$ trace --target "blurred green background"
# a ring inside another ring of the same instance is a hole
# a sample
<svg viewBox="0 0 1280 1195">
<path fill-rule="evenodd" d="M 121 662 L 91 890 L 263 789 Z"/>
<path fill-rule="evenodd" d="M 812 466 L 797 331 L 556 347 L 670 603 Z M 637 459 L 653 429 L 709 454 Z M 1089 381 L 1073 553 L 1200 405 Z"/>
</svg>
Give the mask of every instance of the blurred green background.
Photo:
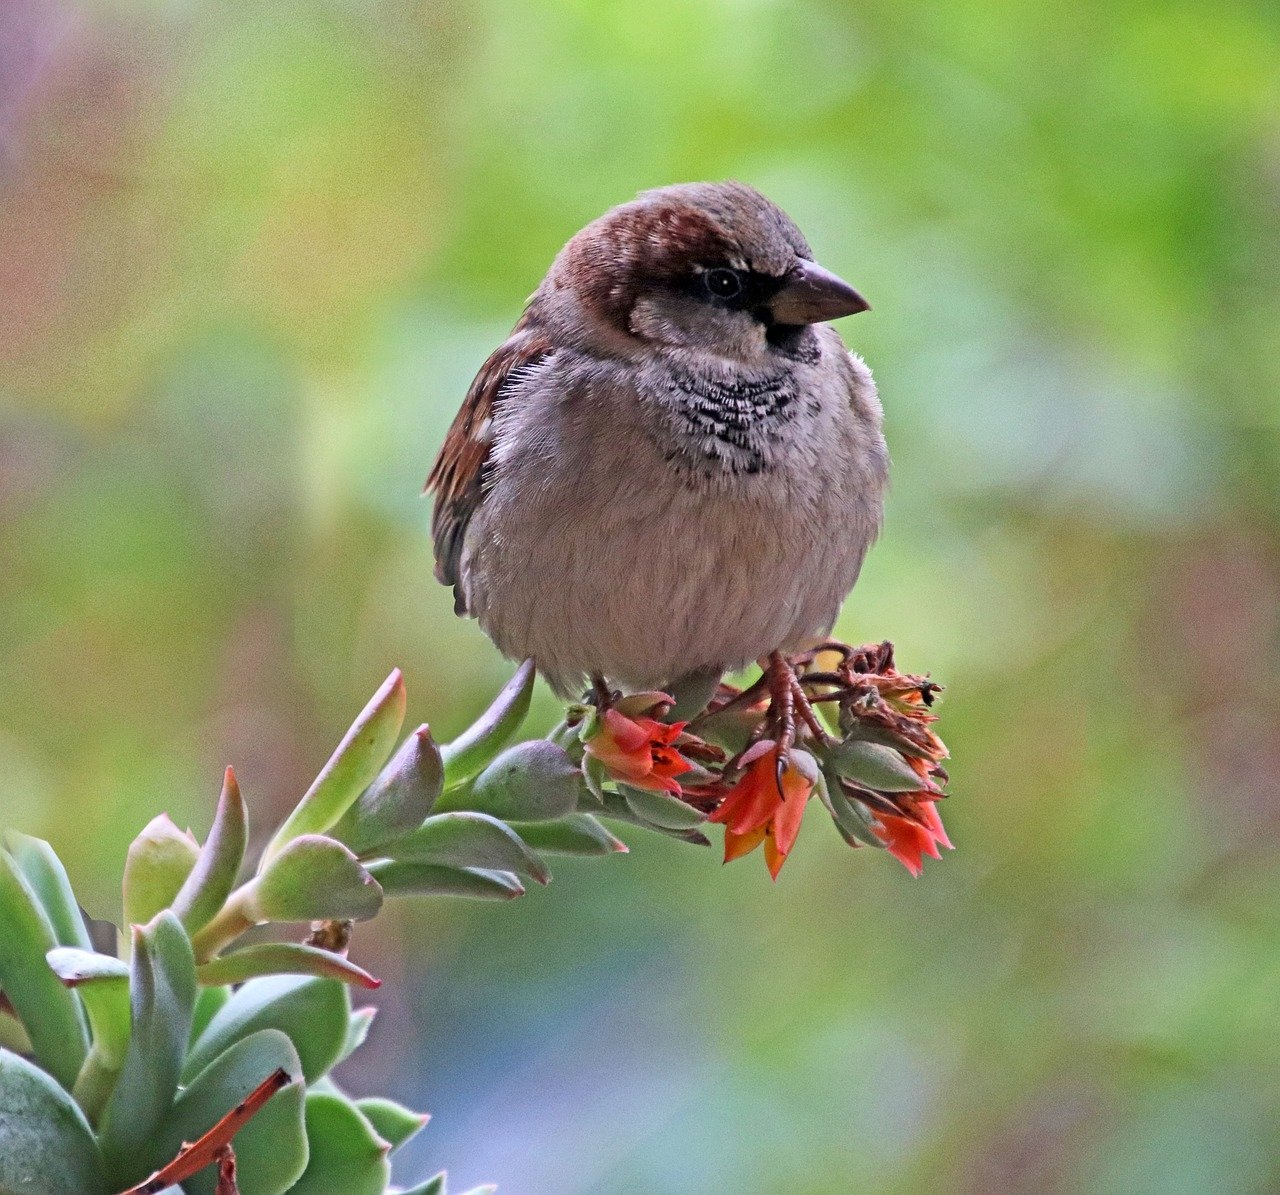
<svg viewBox="0 0 1280 1195">
<path fill-rule="evenodd" d="M 865 291 L 876 309 L 841 326 L 878 374 L 896 469 L 886 528 L 838 630 L 850 640 L 895 639 L 901 664 L 947 683 L 942 729 L 955 755 L 947 822 L 958 849 L 914 881 L 886 855 L 849 851 L 816 815 L 776 887 L 757 857 L 721 870 L 717 854 L 630 833 L 631 855 L 559 866 L 554 886 L 504 908 L 442 903 L 398 908 L 357 934 L 355 957 L 387 979 L 371 1044 L 345 1073 L 355 1091 L 384 1090 L 436 1114 L 399 1173 L 500 1181 L 505 1195 L 698 1195 L 705 1192 L 1248 1192 L 1280 1190 L 1280 710 L 1272 687 L 1280 646 L 1280 9 L 1246 0 L 787 3 L 769 0 L 532 3 L 317 0 L 223 6 L 188 0 L 3 0 L 0 35 L 0 821 L 52 839 L 93 913 L 119 918 L 118 877 L 129 838 L 160 809 L 205 832 L 224 763 L 234 762 L 261 831 L 292 802 L 389 667 L 405 668 L 411 716 L 451 736 L 511 671 L 432 579 L 421 482 L 470 378 L 572 231 L 641 188 L 684 179 L 740 177 L 789 209 L 826 263 Z"/>
</svg>

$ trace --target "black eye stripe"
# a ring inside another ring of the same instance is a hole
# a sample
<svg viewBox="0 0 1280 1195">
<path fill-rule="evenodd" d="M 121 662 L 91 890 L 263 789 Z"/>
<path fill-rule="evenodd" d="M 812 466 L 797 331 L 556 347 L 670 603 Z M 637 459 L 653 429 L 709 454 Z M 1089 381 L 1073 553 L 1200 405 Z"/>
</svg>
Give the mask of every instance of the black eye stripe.
<svg viewBox="0 0 1280 1195">
<path fill-rule="evenodd" d="M 763 306 L 784 284 L 784 279 L 756 271 L 716 265 L 705 267 L 694 272 L 689 289 L 694 296 L 717 306 L 735 310 L 748 310 L 767 320 Z"/>
</svg>

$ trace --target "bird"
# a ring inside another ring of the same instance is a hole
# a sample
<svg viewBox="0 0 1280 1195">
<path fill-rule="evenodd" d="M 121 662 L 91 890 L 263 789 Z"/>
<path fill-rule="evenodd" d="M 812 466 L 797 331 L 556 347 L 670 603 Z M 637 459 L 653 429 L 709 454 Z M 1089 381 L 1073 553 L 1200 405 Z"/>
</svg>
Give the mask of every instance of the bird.
<svg viewBox="0 0 1280 1195">
<path fill-rule="evenodd" d="M 473 617 L 502 653 L 515 661 L 530 659 L 557 695 L 668 689 L 712 692 L 720 677 L 751 665 L 784 668 L 787 657 L 828 636 L 881 527 L 889 461 L 876 386 L 865 362 L 847 348 L 829 321 L 870 309 L 858 290 L 819 264 L 798 226 L 774 203 L 747 183 L 682 183 L 642 192 L 582 228 L 561 249 L 508 337 L 482 365 L 443 441 L 425 488 L 435 496 L 432 523 L 436 577 L 453 590 L 456 612 Z"/>
</svg>

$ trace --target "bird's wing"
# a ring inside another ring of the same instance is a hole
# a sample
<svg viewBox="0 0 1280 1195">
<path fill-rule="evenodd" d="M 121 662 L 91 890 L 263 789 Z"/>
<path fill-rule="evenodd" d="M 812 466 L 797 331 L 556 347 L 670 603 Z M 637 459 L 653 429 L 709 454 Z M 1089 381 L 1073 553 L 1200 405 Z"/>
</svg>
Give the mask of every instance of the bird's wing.
<svg viewBox="0 0 1280 1195">
<path fill-rule="evenodd" d="M 460 567 L 463 543 L 470 518 L 483 500 L 493 437 L 493 421 L 513 382 L 519 375 L 547 358 L 554 348 L 542 334 L 520 322 L 511 336 L 485 361 L 470 387 L 462 405 L 449 430 L 426 483 L 426 490 L 436 494 L 432 520 L 436 576 L 441 583 L 453 586 L 456 612 L 466 614 Z"/>
</svg>

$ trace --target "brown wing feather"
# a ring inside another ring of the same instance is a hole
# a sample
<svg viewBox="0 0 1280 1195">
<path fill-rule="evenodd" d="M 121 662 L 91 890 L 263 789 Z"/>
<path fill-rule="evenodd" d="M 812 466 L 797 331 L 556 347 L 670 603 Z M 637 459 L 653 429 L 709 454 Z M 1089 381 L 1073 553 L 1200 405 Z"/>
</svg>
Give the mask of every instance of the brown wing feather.
<svg viewBox="0 0 1280 1195">
<path fill-rule="evenodd" d="M 492 441 L 492 421 L 504 397 L 504 390 L 518 372 L 533 367 L 549 355 L 553 346 L 539 333 L 520 322 L 510 338 L 487 359 L 478 372 L 447 435 L 424 487 L 436 495 L 432 521 L 436 577 L 443 583 L 454 587 L 455 609 L 460 615 L 467 612 L 461 583 L 460 566 L 463 543 L 469 520 L 483 499 L 486 475 Z"/>
</svg>

